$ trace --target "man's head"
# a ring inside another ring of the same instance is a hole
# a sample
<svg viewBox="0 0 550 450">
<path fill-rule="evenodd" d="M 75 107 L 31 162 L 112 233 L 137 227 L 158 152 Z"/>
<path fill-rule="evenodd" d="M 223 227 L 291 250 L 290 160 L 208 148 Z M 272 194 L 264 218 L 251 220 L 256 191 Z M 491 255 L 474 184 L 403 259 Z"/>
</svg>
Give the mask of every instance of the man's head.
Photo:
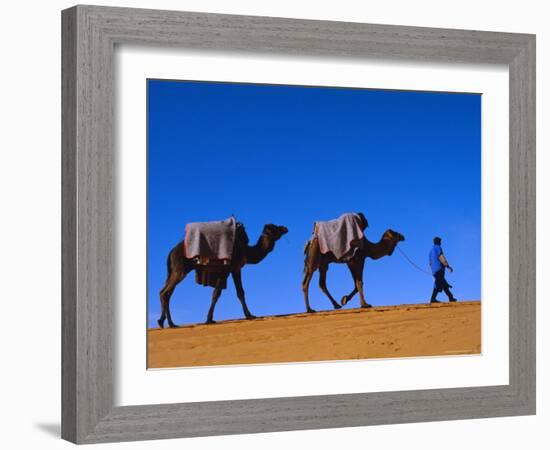
<svg viewBox="0 0 550 450">
<path fill-rule="evenodd" d="M 437 237 L 434 237 L 433 241 L 434 245 L 441 245 L 441 240 L 442 242 L 441 238 L 436 236 Z"/>
</svg>

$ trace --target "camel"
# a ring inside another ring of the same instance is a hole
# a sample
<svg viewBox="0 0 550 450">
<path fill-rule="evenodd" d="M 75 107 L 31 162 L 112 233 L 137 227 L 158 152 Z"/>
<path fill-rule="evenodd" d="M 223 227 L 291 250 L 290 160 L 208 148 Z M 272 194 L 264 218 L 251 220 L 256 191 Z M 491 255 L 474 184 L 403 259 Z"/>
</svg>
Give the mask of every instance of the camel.
<svg viewBox="0 0 550 450">
<path fill-rule="evenodd" d="M 352 276 L 354 283 L 354 289 L 349 294 L 342 297 L 341 304 L 346 305 L 358 291 L 359 292 L 361 308 L 368 308 L 372 306 L 365 301 L 363 290 L 363 270 L 366 257 L 377 260 L 383 257 L 392 255 L 398 243 L 406 239 L 403 235 L 393 230 L 387 229 L 383 234 L 379 242 L 375 243 L 370 242 L 364 237 L 354 254 L 350 259 L 342 260 L 337 260 L 331 252 L 323 254 L 321 253 L 317 237 L 311 238 L 306 244 L 304 251 L 305 256 L 304 267 L 304 277 L 302 283 L 302 289 L 304 294 L 306 309 L 307 313 L 313 313 L 316 311 L 310 307 L 308 291 L 311 279 L 316 270 L 319 270 L 319 286 L 322 291 L 329 299 L 335 309 L 340 309 L 341 305 L 335 300 L 328 290 L 326 284 L 326 275 L 330 263 L 346 263 Z"/>
<path fill-rule="evenodd" d="M 241 276 L 241 269 L 247 264 L 258 264 L 273 250 L 277 241 L 289 231 L 286 227 L 270 224 L 266 224 L 255 246 L 249 246 L 247 234 L 241 225 L 237 229 L 232 259 L 229 265 L 224 265 L 214 261 L 204 265 L 199 265 L 196 259 L 186 259 L 184 241 L 179 242 L 169 253 L 167 260 L 168 275 L 164 286 L 160 292 L 161 315 L 157 322 L 160 328 L 164 328 L 164 323 L 167 318 L 170 329 L 178 326 L 172 321 L 169 303 L 176 286 L 193 270 L 210 272 L 215 274 L 217 279 L 206 321 L 207 325 L 215 322 L 213 318 L 215 306 L 226 284 L 227 279 L 230 273 L 235 285 L 237 295 L 242 306 L 244 314 L 247 319 L 252 319 L 256 318 L 249 310 L 247 306 Z"/>
</svg>

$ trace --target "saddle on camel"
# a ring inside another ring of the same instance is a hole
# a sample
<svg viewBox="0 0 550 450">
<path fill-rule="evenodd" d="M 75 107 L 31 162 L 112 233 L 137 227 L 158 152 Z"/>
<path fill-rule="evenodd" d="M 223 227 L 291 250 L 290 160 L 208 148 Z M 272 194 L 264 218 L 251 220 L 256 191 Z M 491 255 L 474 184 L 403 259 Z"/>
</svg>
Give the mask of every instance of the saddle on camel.
<svg viewBox="0 0 550 450">
<path fill-rule="evenodd" d="M 242 223 L 236 221 L 234 216 L 222 221 L 200 222 L 188 223 L 185 228 L 185 236 L 184 245 L 186 258 L 193 261 L 195 265 L 195 279 L 198 284 L 205 286 L 226 288 L 228 276 L 231 270 L 231 264 L 234 257 L 237 241 L 240 246 L 248 245 L 249 239 Z"/>
<path fill-rule="evenodd" d="M 368 226 L 368 221 L 362 213 L 345 213 L 336 219 L 328 221 L 316 221 L 314 227 L 314 237 L 317 237 L 321 254 L 326 254 L 331 253 L 337 261 L 343 262 L 352 258 L 357 250 L 363 246 L 364 231 Z"/>
</svg>

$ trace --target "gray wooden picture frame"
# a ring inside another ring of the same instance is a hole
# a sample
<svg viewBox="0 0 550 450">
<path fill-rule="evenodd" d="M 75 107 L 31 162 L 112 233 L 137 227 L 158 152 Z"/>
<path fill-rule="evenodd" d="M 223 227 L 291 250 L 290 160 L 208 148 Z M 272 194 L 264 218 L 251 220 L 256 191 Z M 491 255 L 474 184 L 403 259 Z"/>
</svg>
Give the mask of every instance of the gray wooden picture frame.
<svg viewBox="0 0 550 450">
<path fill-rule="evenodd" d="M 77 6 L 62 12 L 62 438 L 77 443 L 87 443 L 280 431 L 535 414 L 535 35 L 256 17 L 89 6 Z M 315 396 L 114 407 L 113 399 L 114 260 L 114 210 L 113 63 L 114 45 L 127 43 L 214 50 L 362 58 L 385 58 L 430 61 L 505 64 L 509 69 L 510 204 L 509 355 L 509 384 L 497 386 Z"/>
</svg>

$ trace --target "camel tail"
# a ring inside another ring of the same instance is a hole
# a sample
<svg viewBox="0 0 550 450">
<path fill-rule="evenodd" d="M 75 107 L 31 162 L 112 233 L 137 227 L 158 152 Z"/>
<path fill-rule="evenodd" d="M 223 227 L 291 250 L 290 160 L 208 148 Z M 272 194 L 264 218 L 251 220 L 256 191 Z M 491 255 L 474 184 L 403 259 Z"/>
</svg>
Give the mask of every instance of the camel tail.
<svg viewBox="0 0 550 450">
<path fill-rule="evenodd" d="M 174 249 L 172 249 L 169 253 L 167 259 L 167 279 L 169 278 L 172 272 L 171 263 L 171 256 Z"/>
<path fill-rule="evenodd" d="M 304 274 L 306 271 L 307 267 L 308 255 L 308 251 L 311 244 L 311 242 L 309 239 L 305 244 L 303 252 L 304 250 Z"/>
</svg>

